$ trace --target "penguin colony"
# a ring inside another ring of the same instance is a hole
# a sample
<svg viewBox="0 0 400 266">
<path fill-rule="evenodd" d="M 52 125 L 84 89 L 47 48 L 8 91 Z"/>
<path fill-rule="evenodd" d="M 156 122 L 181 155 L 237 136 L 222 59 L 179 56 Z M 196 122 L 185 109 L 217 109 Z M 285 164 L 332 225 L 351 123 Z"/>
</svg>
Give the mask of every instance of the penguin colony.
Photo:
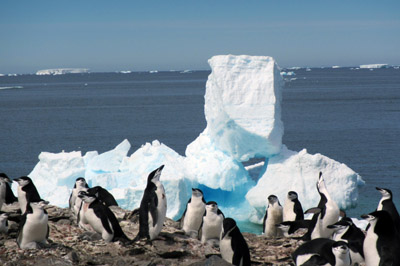
<svg viewBox="0 0 400 266">
<path fill-rule="evenodd" d="M 393 195 L 390 189 L 376 187 L 382 196 L 375 211 L 360 217 L 370 222 L 365 232 L 359 228 L 341 211 L 330 196 L 321 172 L 315 185 L 321 199 L 317 206 L 304 212 L 296 192 L 289 191 L 283 207 L 275 194 L 267 197 L 268 204 L 263 221 L 263 235 L 267 238 L 290 237 L 301 228 L 307 231 L 303 236 L 297 238 L 304 243 L 292 253 L 292 258 L 296 265 L 358 265 L 363 264 L 368 266 L 381 265 L 400 265 L 400 216 L 392 200 Z M 125 245 L 141 239 L 149 241 L 156 239 L 161 231 L 166 217 L 167 204 L 165 191 L 160 179 L 164 164 L 148 175 L 147 183 L 139 209 L 139 233 L 132 241 L 126 236 L 109 206 L 119 206 L 111 193 L 99 186 L 90 188 L 83 177 L 76 180 L 69 199 L 69 207 L 80 227 L 99 233 L 105 242 L 121 241 Z M 203 244 L 219 247 L 222 258 L 233 265 L 251 265 L 249 248 L 235 221 L 231 218 L 226 218 L 215 201 L 205 201 L 203 193 L 200 189 L 193 188 L 191 197 L 179 222 L 183 233 L 191 237 L 200 239 Z M 0 173 L 0 208 L 5 204 L 19 203 L 21 214 L 16 242 L 21 249 L 31 249 L 47 247 L 47 240 L 49 236 L 48 216 L 45 208 L 49 202 L 42 199 L 31 179 L 25 176 L 12 180 L 5 173 Z M 8 234 L 8 214 L 0 211 L 0 234 Z M 13 193 L 9 184 L 14 181 L 18 182 L 17 198 Z M 312 214 L 312 219 L 304 219 L 304 213 Z"/>
</svg>

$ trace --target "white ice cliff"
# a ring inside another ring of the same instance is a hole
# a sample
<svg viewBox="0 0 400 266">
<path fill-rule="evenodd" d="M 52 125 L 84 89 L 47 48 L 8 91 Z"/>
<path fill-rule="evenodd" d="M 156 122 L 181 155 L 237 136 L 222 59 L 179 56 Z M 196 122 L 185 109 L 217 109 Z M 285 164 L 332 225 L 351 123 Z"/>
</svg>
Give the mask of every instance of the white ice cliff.
<svg viewBox="0 0 400 266">
<path fill-rule="evenodd" d="M 316 206 L 319 200 L 315 185 L 317 181 L 319 171 L 323 172 L 329 191 L 340 207 L 344 209 L 356 206 L 358 192 L 357 187 L 363 183 L 361 177 L 347 166 L 320 154 L 310 155 L 305 149 L 299 152 L 291 151 L 282 144 L 283 126 L 281 119 L 281 106 L 283 83 L 279 68 L 272 57 L 256 56 L 239 56 L 228 55 L 212 57 L 209 61 L 212 71 L 206 85 L 205 103 L 206 129 L 187 148 L 183 157 L 170 148 L 156 140 L 143 146 L 129 155 L 130 143 L 126 139 L 114 149 L 105 153 L 89 152 L 82 156 L 81 152 L 64 152 L 56 154 L 43 152 L 39 155 L 39 162 L 29 175 L 37 185 L 39 192 L 43 198 L 58 206 L 67 206 L 69 194 L 77 177 L 84 176 L 91 186 L 100 185 L 108 189 L 115 196 L 121 207 L 131 209 L 138 207 L 146 184 L 147 176 L 151 171 L 164 164 L 161 180 L 165 187 L 167 199 L 167 216 L 176 219 L 180 217 L 191 194 L 191 187 L 198 187 L 203 190 L 206 201 L 216 200 L 224 214 L 240 220 L 249 220 L 259 223 L 265 210 L 268 196 L 273 193 L 278 196 L 282 205 L 289 190 L 296 190 L 305 209 Z M 246 167 L 241 163 L 254 157 L 265 162 Z"/>
</svg>

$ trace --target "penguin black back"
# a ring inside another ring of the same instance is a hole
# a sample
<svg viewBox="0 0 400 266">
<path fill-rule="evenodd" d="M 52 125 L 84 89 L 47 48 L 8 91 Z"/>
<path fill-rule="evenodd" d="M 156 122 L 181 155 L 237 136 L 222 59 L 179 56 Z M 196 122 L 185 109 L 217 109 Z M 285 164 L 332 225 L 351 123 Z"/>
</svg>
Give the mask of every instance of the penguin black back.
<svg viewBox="0 0 400 266">
<path fill-rule="evenodd" d="M 235 265 L 249 266 L 251 265 L 249 249 L 247 244 L 236 223 L 232 218 L 225 218 L 223 222 L 223 233 L 220 240 L 222 240 L 228 235 L 231 239 L 230 243 L 232 251 L 233 251 L 232 264 Z"/>
<path fill-rule="evenodd" d="M 137 239 L 145 238 L 150 239 L 149 226 L 149 212 L 153 222 L 152 226 L 154 227 L 158 220 L 158 212 L 157 208 L 158 204 L 158 197 L 156 193 L 157 187 L 153 180 L 154 178 L 158 179 L 161 172 L 164 167 L 164 164 L 158 168 L 152 171 L 148 176 L 147 181 L 147 185 L 144 192 L 139 209 L 139 232 L 137 236 L 136 236 L 134 240 L 139 240 Z"/>
<path fill-rule="evenodd" d="M 377 190 L 382 194 L 382 198 L 379 203 L 377 210 L 382 210 L 387 211 L 390 215 L 394 223 L 397 232 L 400 236 L 400 217 L 396 207 L 393 201 L 393 195 L 391 190 L 389 189 L 376 187 Z"/>
</svg>

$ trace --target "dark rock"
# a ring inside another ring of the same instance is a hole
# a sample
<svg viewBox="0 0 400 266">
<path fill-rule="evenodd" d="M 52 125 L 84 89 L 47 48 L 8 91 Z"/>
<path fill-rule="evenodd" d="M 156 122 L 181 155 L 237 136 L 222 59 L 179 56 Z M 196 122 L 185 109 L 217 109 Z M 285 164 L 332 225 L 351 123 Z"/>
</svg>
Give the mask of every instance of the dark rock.
<svg viewBox="0 0 400 266">
<path fill-rule="evenodd" d="M 225 261 L 225 260 L 218 256 L 213 255 L 213 256 L 210 257 L 204 260 L 190 264 L 190 266 L 231 266 L 233 265 L 229 263 Z"/>
</svg>

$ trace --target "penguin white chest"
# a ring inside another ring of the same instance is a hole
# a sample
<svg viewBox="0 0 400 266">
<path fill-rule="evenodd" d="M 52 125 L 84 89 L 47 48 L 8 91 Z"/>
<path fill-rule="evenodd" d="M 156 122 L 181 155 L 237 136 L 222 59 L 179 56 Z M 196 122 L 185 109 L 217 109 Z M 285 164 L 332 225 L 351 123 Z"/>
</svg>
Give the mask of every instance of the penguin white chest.
<svg viewBox="0 0 400 266">
<path fill-rule="evenodd" d="M 219 215 L 212 212 L 208 212 L 206 216 L 203 217 L 203 224 L 202 229 L 201 242 L 204 243 L 208 240 L 211 239 L 217 239 L 219 240 L 222 229 L 222 225 L 223 219 L 222 215 Z"/>
<path fill-rule="evenodd" d="M 17 192 L 18 196 L 18 200 L 22 214 L 24 214 L 26 210 L 27 201 L 26 198 L 26 193 L 23 191 L 21 186 L 18 186 Z"/>
<path fill-rule="evenodd" d="M 296 213 L 294 211 L 294 207 L 295 203 L 291 200 L 286 200 L 283 209 L 283 221 L 295 221 L 296 217 Z"/>
<path fill-rule="evenodd" d="M 35 213 L 29 214 L 27 215 L 25 223 L 22 229 L 22 239 L 20 239 L 19 238 L 21 247 L 24 248 L 25 245 L 32 242 L 44 242 L 46 239 L 47 234 L 48 230 L 48 215 L 42 212 L 41 213 L 39 212 L 40 213 Z"/>
<path fill-rule="evenodd" d="M 93 210 L 94 209 L 89 208 L 85 213 L 85 219 L 96 232 L 102 235 L 102 237 L 106 242 L 110 242 L 111 241 L 113 237 L 113 233 L 110 234 L 104 227 L 103 225 L 100 217 L 97 217 Z M 112 231 L 112 226 L 107 217 L 107 220 Z"/>
<path fill-rule="evenodd" d="M 185 232 L 198 231 L 201 225 L 202 220 L 205 209 L 205 205 L 201 198 L 196 200 L 196 198 L 189 203 L 188 204 L 186 212 L 183 223 L 183 229 Z"/>
<path fill-rule="evenodd" d="M 377 248 L 377 243 L 378 237 L 374 232 L 374 226 L 370 226 L 370 227 L 367 232 L 366 236 L 364 240 L 363 249 L 365 257 L 365 264 L 369 266 L 370 265 L 379 265 L 380 259 L 380 257 Z"/>
<path fill-rule="evenodd" d="M 232 245 L 231 244 L 232 238 L 228 236 L 225 236 L 220 242 L 220 251 L 222 258 L 226 261 L 230 263 L 232 263 L 234 252 L 232 249 Z"/>
<path fill-rule="evenodd" d="M 163 185 L 159 182 L 156 182 L 157 189 L 156 190 L 156 194 L 158 199 L 158 203 L 157 208 L 158 219 L 156 222 L 155 226 L 153 226 L 153 220 L 150 212 L 148 213 L 149 221 L 149 232 L 150 240 L 152 240 L 156 238 L 161 231 L 165 220 L 167 207 L 167 202 L 165 192 Z"/>
<path fill-rule="evenodd" d="M 265 224 L 264 232 L 266 237 L 274 237 L 281 236 L 282 234 L 281 230 L 277 227 L 276 228 L 276 224 L 278 224 L 282 222 L 283 216 L 283 211 L 281 206 L 270 206 L 267 211 L 267 218 Z"/>
</svg>

